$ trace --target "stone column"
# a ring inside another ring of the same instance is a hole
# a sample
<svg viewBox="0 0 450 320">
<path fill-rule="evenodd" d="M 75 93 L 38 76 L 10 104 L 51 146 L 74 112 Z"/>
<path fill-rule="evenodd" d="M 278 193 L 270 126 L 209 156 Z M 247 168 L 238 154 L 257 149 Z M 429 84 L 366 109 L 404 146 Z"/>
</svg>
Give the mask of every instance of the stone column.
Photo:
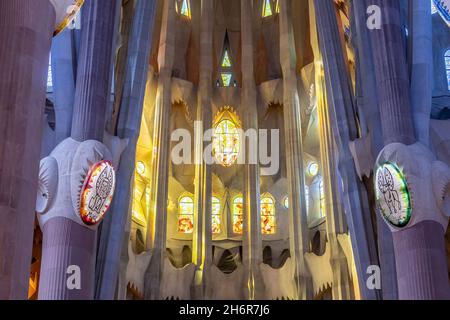
<svg viewBox="0 0 450 320">
<path fill-rule="evenodd" d="M 0 299 L 26 299 L 29 286 L 29 277 L 35 212 L 36 194 L 42 131 L 42 120 L 45 103 L 46 81 L 51 40 L 55 25 L 55 10 L 49 0 L 16 0 L 14 1 L 0 1 L 0 39 L 3 44 L 0 49 L 0 202 Z"/>
<path fill-rule="evenodd" d="M 367 12 L 368 4 L 367 0 L 352 1 L 352 11 L 354 16 L 355 26 L 352 35 L 356 55 L 358 72 L 359 76 L 357 80 L 361 94 L 356 100 L 358 110 L 363 112 L 360 116 L 365 117 L 367 123 L 368 135 L 371 142 L 371 154 L 364 159 L 374 159 L 383 147 L 383 141 L 380 114 L 378 106 L 378 96 L 376 88 L 376 80 L 373 66 L 374 62 L 373 53 L 369 36 L 370 31 L 367 27 Z M 390 300 L 397 299 L 397 292 L 396 269 L 393 251 L 392 234 L 380 215 L 377 215 L 376 221 L 379 263 L 381 268 L 382 280 L 382 297 L 386 300 Z M 373 172 L 370 162 L 362 160 L 365 170 L 367 167 L 367 172 Z M 373 183 L 373 173 L 368 183 Z M 362 140 L 361 143 L 367 143 L 367 140 Z"/>
<path fill-rule="evenodd" d="M 212 185 L 211 164 L 205 163 L 204 156 L 204 151 L 211 142 L 203 141 L 203 134 L 206 130 L 210 130 L 212 125 L 212 90 L 213 82 L 212 78 L 213 72 L 213 42 L 214 20 L 214 1 L 210 0 L 201 0 L 201 7 L 200 67 L 197 113 L 196 118 L 197 124 L 195 132 L 195 158 L 197 162 L 195 166 L 195 194 L 194 227 L 192 257 L 193 262 L 197 267 L 195 279 L 196 298 L 201 299 L 209 298 L 211 293 L 208 284 L 209 276 L 208 272 L 212 261 L 212 240 L 211 211 Z"/>
<path fill-rule="evenodd" d="M 262 262 L 262 243 L 260 209 L 260 176 L 258 141 L 252 141 L 249 139 L 245 144 L 245 150 L 243 150 L 245 155 L 244 188 L 244 221 L 243 244 L 243 262 L 245 270 L 244 286 L 246 290 L 246 298 L 249 300 L 259 300 L 264 298 L 263 280 L 261 275 L 260 266 Z M 258 130 L 258 119 L 256 87 L 254 73 L 254 50 L 253 27 L 253 11 L 254 13 L 253 1 L 241 0 L 241 31 L 242 53 L 242 76 L 241 105 L 244 106 L 243 117 L 243 130 Z"/>
<path fill-rule="evenodd" d="M 314 0 L 318 33 L 325 74 L 329 116 L 338 150 L 338 168 L 342 178 L 344 193 L 344 204 L 352 245 L 357 272 L 360 277 L 359 279 L 361 294 L 364 299 L 376 299 L 376 292 L 367 288 L 363 275 L 366 275 L 367 268 L 371 265 L 377 264 L 374 240 L 370 237 L 371 221 L 369 217 L 365 216 L 356 171 L 349 145 L 350 140 L 354 140 L 358 137 L 356 128 L 352 93 L 336 18 L 336 12 L 333 0 Z"/>
<path fill-rule="evenodd" d="M 412 46 L 411 87 L 411 100 L 414 126 L 418 141 L 428 146 L 429 142 L 429 132 L 430 118 L 432 103 L 433 77 L 433 44 L 432 21 L 431 7 L 427 1 L 415 0 L 409 2 L 411 19 L 410 27 L 411 33 L 410 37 Z"/>
<path fill-rule="evenodd" d="M 148 232 L 148 239 L 147 243 L 153 252 L 149 268 L 146 272 L 145 287 L 145 298 L 153 300 L 160 299 L 160 284 L 166 253 L 167 213 L 170 149 L 169 151 L 170 131 L 170 113 L 172 108 L 171 91 L 172 71 L 174 62 L 175 48 L 175 22 L 176 14 L 174 1 L 164 1 L 162 19 L 162 24 L 160 37 L 158 61 L 159 67 L 159 75 L 157 92 L 156 97 L 154 132 L 153 142 L 155 151 L 152 166 L 153 170 L 152 177 L 152 207 L 153 219 L 149 219 L 149 224 L 148 229 L 154 232 Z"/>
<path fill-rule="evenodd" d="M 296 64 L 295 47 L 291 17 L 290 13 L 291 7 L 291 0 L 280 0 L 280 59 L 283 75 L 283 80 L 284 94 L 283 98 L 284 108 L 284 119 L 286 148 L 287 174 L 288 180 L 290 245 L 291 257 L 295 266 L 295 271 L 299 296 L 298 299 L 312 299 L 312 279 L 309 271 L 305 263 L 304 254 L 309 252 L 309 238 L 307 222 L 307 215 L 305 195 L 305 175 L 303 163 L 303 141 L 301 123 L 301 114 L 298 90 L 297 85 Z"/>
<path fill-rule="evenodd" d="M 394 227 L 390 225 L 393 234 L 394 250 L 396 261 L 399 295 L 399 299 L 450 299 L 450 291 L 444 241 L 444 236 L 448 223 L 448 213 L 444 212 L 442 202 L 446 196 L 445 191 L 450 184 L 450 171 L 445 164 L 437 162 L 433 154 L 422 143 L 415 143 L 415 134 L 413 124 L 413 111 L 410 100 L 409 81 L 403 36 L 404 30 L 401 20 L 399 0 L 374 0 L 373 4 L 381 8 L 382 22 L 381 29 L 374 29 L 370 34 L 375 60 L 374 64 L 380 100 L 380 109 L 385 146 L 376 163 L 381 166 L 386 160 L 395 163 L 402 169 L 409 191 L 413 194 L 411 220 L 403 227 Z M 412 53 L 421 61 L 423 48 L 416 48 L 417 54 Z M 417 136 L 423 137 L 421 128 L 417 128 Z M 417 96 L 426 95 L 425 91 L 419 90 Z M 413 3 L 413 12 L 420 11 Z M 434 194 L 440 194 L 444 196 L 436 198 Z M 432 84 L 424 82 L 424 87 Z M 418 34 L 422 34 L 419 26 Z"/>
<path fill-rule="evenodd" d="M 73 179 L 86 168 L 82 167 L 79 172 L 75 170 L 78 166 L 85 165 L 89 167 L 102 159 L 112 160 L 109 150 L 101 144 L 104 135 L 106 111 L 109 95 L 110 63 L 112 55 L 114 26 L 116 2 L 108 0 L 87 0 L 83 12 L 83 21 L 80 60 L 77 79 L 71 138 L 65 140 L 52 152 L 51 157 L 57 161 L 59 177 L 58 187 L 53 207 L 46 214 L 38 215 L 43 233 L 43 246 L 41 270 L 39 289 L 39 299 L 47 300 L 76 299 L 92 299 L 94 292 L 95 258 L 96 250 L 96 226 L 87 226 L 80 219 L 76 204 L 80 196 L 79 191 L 75 188 Z M 71 289 L 67 284 L 69 270 L 73 266 L 79 268 L 81 279 L 81 288 Z M 85 172 L 78 178 L 83 181 Z"/>
<path fill-rule="evenodd" d="M 104 300 L 112 300 L 115 296 L 121 254 L 124 240 L 127 244 L 129 240 L 125 235 L 124 227 L 129 217 L 130 201 L 132 194 L 131 182 L 135 171 L 136 144 L 139 137 L 147 78 L 153 78 L 149 74 L 149 59 L 151 47 L 156 6 L 156 0 L 139 0 L 136 4 L 133 20 L 126 63 L 126 74 L 117 129 L 117 134 L 120 138 L 128 140 L 128 144 L 121 158 L 118 172 L 116 193 L 111 208 L 110 215 L 106 217 L 103 223 L 96 265 L 97 270 L 96 275 L 97 279 L 96 298 Z"/>
<path fill-rule="evenodd" d="M 55 130 L 55 146 L 71 135 L 72 120 L 75 92 L 76 66 L 77 59 L 74 48 L 73 30 L 67 29 L 57 36 L 52 43 L 52 52 L 51 56 L 53 84 L 54 104 L 56 121 Z"/>
</svg>

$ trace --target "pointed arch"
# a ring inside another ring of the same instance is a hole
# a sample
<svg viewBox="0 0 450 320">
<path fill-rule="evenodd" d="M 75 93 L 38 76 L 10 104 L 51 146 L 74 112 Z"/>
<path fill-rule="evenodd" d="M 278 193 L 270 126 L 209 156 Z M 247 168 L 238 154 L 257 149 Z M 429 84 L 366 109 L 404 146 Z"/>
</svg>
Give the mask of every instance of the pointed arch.
<svg viewBox="0 0 450 320">
<path fill-rule="evenodd" d="M 224 87 L 237 86 L 237 81 L 234 74 L 233 69 L 233 61 L 228 34 L 226 31 L 223 48 L 223 52 L 221 56 L 219 68 L 219 79 L 217 79 L 217 86 Z"/>
<path fill-rule="evenodd" d="M 212 219 L 211 224 L 212 222 L 212 233 L 215 234 L 220 234 L 222 229 L 221 222 L 221 202 L 219 198 L 213 195 L 212 200 L 212 211 L 211 216 L 212 214 Z"/>
<path fill-rule="evenodd" d="M 194 225 L 194 200 L 192 195 L 184 194 L 179 198 L 178 205 L 178 232 L 182 233 L 189 234 L 193 233 Z"/>
</svg>

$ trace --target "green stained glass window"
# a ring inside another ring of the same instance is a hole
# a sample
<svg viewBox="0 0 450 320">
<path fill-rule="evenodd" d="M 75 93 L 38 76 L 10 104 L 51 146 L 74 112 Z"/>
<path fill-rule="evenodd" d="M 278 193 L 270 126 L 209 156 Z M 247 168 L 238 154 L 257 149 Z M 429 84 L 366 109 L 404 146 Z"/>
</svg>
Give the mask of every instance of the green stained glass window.
<svg viewBox="0 0 450 320">
<path fill-rule="evenodd" d="M 273 15 L 271 4 L 271 1 L 269 0 L 264 0 L 263 11 L 263 17 L 268 17 Z"/>
<path fill-rule="evenodd" d="M 230 73 L 222 73 L 221 75 L 223 86 L 228 87 L 231 85 L 232 74 Z"/>
<path fill-rule="evenodd" d="M 225 68 L 230 68 L 232 66 L 230 57 L 228 51 L 229 50 L 225 50 L 224 56 L 222 62 L 222 67 Z"/>
</svg>

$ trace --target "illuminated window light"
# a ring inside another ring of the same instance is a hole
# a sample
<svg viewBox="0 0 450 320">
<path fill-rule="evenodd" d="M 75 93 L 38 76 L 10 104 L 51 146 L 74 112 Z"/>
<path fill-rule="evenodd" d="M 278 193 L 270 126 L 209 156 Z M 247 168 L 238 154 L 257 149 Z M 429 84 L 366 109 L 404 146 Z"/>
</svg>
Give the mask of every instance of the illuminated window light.
<svg viewBox="0 0 450 320">
<path fill-rule="evenodd" d="M 431 0 L 431 12 L 432 14 L 436 14 L 438 11 L 438 10 L 434 2 L 434 0 Z"/>
<path fill-rule="evenodd" d="M 190 0 L 176 0 L 175 3 L 175 8 L 176 12 L 183 16 L 188 17 L 186 18 L 191 18 L 191 11 L 190 4 Z M 181 9 L 179 7 L 180 5 Z"/>
<path fill-rule="evenodd" d="M 142 161 L 138 161 L 136 166 L 136 170 L 139 175 L 144 175 L 145 173 L 145 165 Z"/>
<path fill-rule="evenodd" d="M 319 165 L 315 162 L 310 162 L 307 166 L 307 173 L 310 177 L 314 177 L 318 174 L 319 170 Z"/>
<path fill-rule="evenodd" d="M 239 133 L 236 124 L 232 121 L 228 119 L 224 119 L 218 123 L 214 130 L 213 141 L 213 152 L 214 156 L 218 163 L 219 163 L 225 167 L 230 167 L 237 161 L 238 157 L 240 144 L 239 141 Z"/>
<path fill-rule="evenodd" d="M 283 206 L 287 209 L 289 209 L 289 200 L 288 196 L 286 196 L 283 201 Z"/>
<path fill-rule="evenodd" d="M 216 197 L 212 197 L 212 233 L 215 234 L 220 234 L 221 232 L 221 218 L 220 216 L 221 204 L 220 200 Z"/>
<path fill-rule="evenodd" d="M 51 61 L 51 56 L 50 54 L 48 67 L 47 82 L 47 92 L 51 92 L 53 87 L 52 67 L 51 65 L 52 59 Z"/>
<path fill-rule="evenodd" d="M 261 222 L 262 234 L 266 235 L 270 235 L 275 234 L 275 229 L 276 225 L 275 220 L 275 204 L 273 198 L 269 196 L 265 196 L 261 198 Z"/>
<path fill-rule="evenodd" d="M 194 202 L 192 197 L 186 196 L 180 199 L 179 202 L 178 226 L 178 232 L 186 234 L 192 234 L 194 227 Z"/>
<path fill-rule="evenodd" d="M 233 209 L 232 211 L 233 215 L 233 233 L 238 234 L 242 234 L 243 232 L 243 197 L 241 196 L 239 196 L 233 199 Z"/>
<path fill-rule="evenodd" d="M 223 86 L 225 87 L 229 87 L 231 85 L 232 75 L 231 73 L 223 73 L 221 74 L 222 82 Z"/>
<path fill-rule="evenodd" d="M 263 9 L 262 17 L 263 16 L 265 18 L 273 15 L 271 4 L 271 1 L 269 0 L 264 0 Z"/>
<path fill-rule="evenodd" d="M 231 60 L 229 55 L 228 50 L 225 50 L 225 51 L 222 61 L 222 67 L 224 68 L 228 68 L 232 67 Z"/>
<path fill-rule="evenodd" d="M 308 215 L 309 211 L 310 201 L 309 197 L 310 197 L 309 191 L 309 187 L 307 186 L 305 186 L 305 198 L 307 213 Z"/>
</svg>

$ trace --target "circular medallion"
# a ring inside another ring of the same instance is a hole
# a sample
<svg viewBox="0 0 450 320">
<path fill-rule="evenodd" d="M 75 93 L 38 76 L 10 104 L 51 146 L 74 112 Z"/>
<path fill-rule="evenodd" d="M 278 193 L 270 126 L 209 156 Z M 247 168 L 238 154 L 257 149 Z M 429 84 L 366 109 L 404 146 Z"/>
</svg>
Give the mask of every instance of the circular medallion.
<svg viewBox="0 0 450 320">
<path fill-rule="evenodd" d="M 395 227 L 400 228 L 407 226 L 410 221 L 412 211 L 410 194 L 405 177 L 401 170 L 393 163 L 388 162 L 378 167 L 376 174 L 375 183 L 376 200 L 383 216 L 389 223 Z"/>
<path fill-rule="evenodd" d="M 76 16 L 78 12 L 83 4 L 85 0 L 50 0 L 55 8 L 56 16 L 56 23 L 55 27 L 54 36 L 58 35 L 61 32 L 69 25 Z"/>
<path fill-rule="evenodd" d="M 102 161 L 92 166 L 86 178 L 81 191 L 80 208 L 80 216 L 83 222 L 87 225 L 94 225 L 101 221 L 101 220 L 109 208 L 113 197 L 115 186 L 115 171 L 110 161 Z"/>
</svg>

